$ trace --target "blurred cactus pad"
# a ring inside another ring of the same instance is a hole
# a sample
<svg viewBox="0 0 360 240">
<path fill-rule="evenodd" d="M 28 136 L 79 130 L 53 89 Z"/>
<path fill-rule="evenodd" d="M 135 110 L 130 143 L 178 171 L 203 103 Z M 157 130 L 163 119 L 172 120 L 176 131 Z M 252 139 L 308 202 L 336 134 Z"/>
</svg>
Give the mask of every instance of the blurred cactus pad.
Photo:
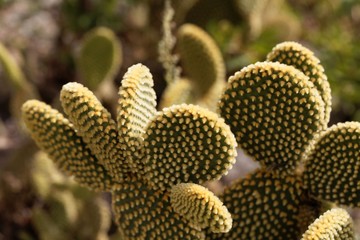
<svg viewBox="0 0 360 240">
<path fill-rule="evenodd" d="M 82 41 L 80 48 L 79 55 L 77 59 L 77 68 L 83 81 L 91 90 L 95 90 L 103 81 L 112 80 L 117 73 L 122 62 L 122 49 L 121 44 L 114 32 L 112 30 L 105 27 L 99 27 L 92 30 L 85 35 Z"/>
<path fill-rule="evenodd" d="M 230 76 L 218 103 L 218 114 L 196 105 L 186 104 L 173 105 L 160 111 L 156 111 L 156 98 L 152 76 L 148 68 L 141 64 L 132 65 L 125 74 L 118 92 L 119 97 L 116 121 L 89 89 L 78 83 L 69 83 L 63 86 L 60 98 L 66 116 L 46 104 L 36 100 L 27 100 L 22 109 L 24 121 L 37 145 L 50 156 L 60 169 L 83 185 L 94 190 L 111 192 L 113 197 L 113 212 L 121 236 L 128 239 L 301 239 L 354 239 L 352 220 L 342 208 L 331 209 L 339 204 L 354 207 L 360 206 L 359 184 L 360 123 L 354 122 L 341 123 L 328 127 L 330 108 L 330 90 L 325 73 L 319 61 L 310 50 L 295 42 L 283 42 L 272 49 L 266 61 L 249 65 Z M 209 180 L 217 180 L 228 173 L 235 162 L 238 146 L 260 164 L 260 168 L 235 181 L 218 197 L 204 186 Z"/>
</svg>

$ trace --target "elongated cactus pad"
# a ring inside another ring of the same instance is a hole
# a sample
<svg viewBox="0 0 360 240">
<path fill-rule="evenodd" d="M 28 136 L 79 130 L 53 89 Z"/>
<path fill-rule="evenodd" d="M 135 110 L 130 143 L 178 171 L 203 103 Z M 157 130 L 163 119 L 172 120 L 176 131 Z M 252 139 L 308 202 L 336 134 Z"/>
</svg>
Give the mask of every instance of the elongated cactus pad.
<svg viewBox="0 0 360 240">
<path fill-rule="evenodd" d="M 318 92 L 313 85 L 303 73 L 293 67 L 278 63 L 268 62 L 259 62 L 244 68 L 230 77 L 227 87 L 220 101 L 219 108 L 220 114 L 231 128 L 239 144 L 249 155 L 253 157 L 263 166 L 291 171 L 295 168 L 300 160 L 305 149 L 316 133 L 325 127 L 324 116 L 324 104 Z"/>
<path fill-rule="evenodd" d="M 83 137 L 84 140 L 97 158 L 103 163 L 106 168 L 110 171 L 111 175 L 119 180 L 123 179 L 130 170 L 130 166 L 126 163 L 118 142 L 118 135 L 115 121 L 111 117 L 110 113 L 106 110 L 95 96 L 90 90 L 78 83 L 72 82 L 63 86 L 60 96 L 61 103 L 65 112 L 77 130 L 79 135 Z"/>
<path fill-rule="evenodd" d="M 113 31 L 107 28 L 103 27 L 99 27 L 86 34 L 81 47 L 79 56 L 77 60 L 77 66 L 80 73 L 86 84 L 91 90 L 95 90 L 100 83 L 105 80 L 111 79 L 117 72 L 121 64 L 122 59 L 122 55 L 121 45 Z"/>
<path fill-rule="evenodd" d="M 149 70 L 145 65 L 137 64 L 129 68 L 123 79 L 122 84 L 119 90 L 119 100 L 117 120 L 119 135 L 119 142 L 121 143 L 121 147 L 128 159 L 133 160 L 133 171 L 137 171 L 141 167 L 141 163 L 134 164 L 135 159 L 143 140 L 142 136 L 145 132 L 145 128 L 150 120 L 156 114 L 156 95 L 153 89 L 153 81 L 152 76 Z"/>
<path fill-rule="evenodd" d="M 216 81 L 224 81 L 225 77 L 225 68 L 222 56 L 220 51 L 216 44 L 208 34 L 200 28 L 192 24 L 184 24 L 179 28 L 178 35 L 178 41 L 180 54 L 180 58 L 187 76 L 192 82 L 194 87 L 194 91 L 200 96 L 206 93 Z"/>
<path fill-rule="evenodd" d="M 291 65 L 303 72 L 307 76 L 308 76 L 310 81 L 314 83 L 314 85 L 317 89 L 325 104 L 325 114 L 324 116 L 326 124 L 329 122 L 331 109 L 331 91 L 330 86 L 319 59 L 313 55 L 314 53 L 300 44 L 295 42 L 284 42 L 275 46 L 272 50 L 267 56 L 267 60 L 273 62 L 277 61 L 284 64 Z"/>
<path fill-rule="evenodd" d="M 274 239 L 278 240 L 285 239 L 297 239 L 299 232 L 297 218 L 299 211 L 299 205 L 302 192 L 300 182 L 295 176 L 287 174 L 279 174 L 279 172 L 269 172 L 262 169 L 255 172 L 243 179 L 239 179 L 226 189 L 220 198 L 228 209 L 233 219 L 233 227 L 228 233 L 222 234 L 211 234 L 209 239 L 224 239 L 231 240 L 244 239 L 269 240 Z"/>
<path fill-rule="evenodd" d="M 33 138 L 41 149 L 46 152 L 62 171 L 69 175 L 73 175 L 79 183 L 95 190 L 109 191 L 113 184 L 113 180 L 108 174 L 104 167 L 91 152 L 84 143 L 81 137 L 77 136 L 76 132 L 71 124 L 61 113 L 42 102 L 35 100 L 29 100 L 22 106 L 23 119 Z"/>
<path fill-rule="evenodd" d="M 346 123 L 340 123 L 331 127 L 321 134 L 317 139 L 309 153 L 308 157 L 306 161 L 304 176 L 304 182 L 309 190 L 310 194 L 318 198 L 346 205 L 360 207 L 360 160 L 360 122 L 348 122 Z"/>
<path fill-rule="evenodd" d="M 144 143 L 146 155 L 146 168 L 147 176 L 154 188 L 158 188 L 165 189 L 175 184 L 189 182 L 198 183 L 202 183 L 208 180 L 217 179 L 226 174 L 235 162 L 236 152 L 236 141 L 229 127 L 225 124 L 223 119 L 219 118 L 216 114 L 200 107 L 193 105 L 182 104 L 167 108 L 157 114 L 152 120 L 147 128 Z"/>
<path fill-rule="evenodd" d="M 219 198 L 214 195 L 211 191 L 200 185 L 191 183 L 180 183 L 180 184 L 173 186 L 171 190 L 170 199 L 171 204 L 175 211 L 187 219 L 192 223 L 203 228 L 207 227 L 213 232 L 227 232 L 231 229 L 232 223 L 232 219 L 230 214 Z"/>
<path fill-rule="evenodd" d="M 165 239 L 205 239 L 204 231 L 203 233 L 199 227 L 192 225 L 172 209 L 169 197 L 167 192 L 159 191 L 155 191 L 147 187 L 147 184 L 134 178 L 118 186 L 114 186 L 113 199 L 113 209 L 115 213 L 115 220 L 119 227 L 119 231 L 126 235 L 125 240 L 130 240 Z"/>
<path fill-rule="evenodd" d="M 311 224 L 308 229 L 303 235 L 301 240 L 325 240 L 329 239 L 334 240 L 354 240 L 354 235 L 353 224 L 350 215 L 344 209 L 338 208 L 333 209 L 329 210 L 322 215 Z"/>
</svg>

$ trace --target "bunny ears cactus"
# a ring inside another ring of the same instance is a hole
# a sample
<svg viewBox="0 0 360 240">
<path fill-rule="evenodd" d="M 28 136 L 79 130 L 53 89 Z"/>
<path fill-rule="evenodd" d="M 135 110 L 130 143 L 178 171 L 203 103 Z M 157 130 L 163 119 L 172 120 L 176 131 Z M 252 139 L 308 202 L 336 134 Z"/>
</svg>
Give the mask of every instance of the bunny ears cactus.
<svg viewBox="0 0 360 240">
<path fill-rule="evenodd" d="M 233 218 L 233 229 L 226 234 L 208 234 L 211 239 L 295 239 L 301 234 L 299 222 L 305 219 L 299 219 L 302 213 L 300 208 L 310 201 L 318 202 L 322 200 L 353 206 L 360 206 L 359 189 L 359 167 L 360 123 L 342 123 L 327 129 L 331 103 L 330 88 L 322 67 L 312 52 L 299 44 L 291 42 L 285 42 L 276 46 L 268 56 L 268 62 L 259 62 L 248 66 L 231 76 L 219 103 L 219 112 L 234 133 L 240 147 L 256 161 L 260 163 L 262 168 L 235 182 L 224 191 L 220 198 L 228 208 Z M 339 232 L 339 239 L 348 239 L 352 231 Z M 340 219 L 334 218 L 335 224 L 341 225 Z M 298 167 L 304 164 L 304 170 L 300 171 Z"/>
<path fill-rule="evenodd" d="M 198 194 L 208 201 L 213 202 L 221 211 L 211 208 L 201 208 L 197 198 L 190 198 L 183 204 L 194 207 L 203 212 L 203 218 L 198 219 L 182 216 L 182 208 L 172 207 L 170 199 L 177 201 L 190 193 L 174 185 L 185 183 L 196 184 L 221 177 L 232 167 L 236 156 L 236 141 L 229 127 L 215 114 L 203 108 L 185 104 L 164 109 L 157 113 L 155 107 L 156 100 L 151 73 L 144 65 L 138 64 L 128 69 L 119 92 L 120 97 L 117 118 L 117 122 L 112 119 L 110 114 L 90 90 L 78 83 L 67 83 L 62 89 L 60 97 L 63 108 L 69 120 L 56 110 L 41 102 L 34 100 L 26 102 L 22 109 L 24 121 L 32 136 L 42 150 L 48 153 L 61 169 L 74 176 L 79 182 L 88 187 L 113 193 L 113 207 L 120 230 L 127 239 L 166 239 L 175 235 L 183 239 L 204 239 L 206 232 L 200 228 L 210 227 L 216 232 L 227 232 L 231 226 L 231 217 L 218 198 L 209 191 L 201 190 Z"/>
</svg>

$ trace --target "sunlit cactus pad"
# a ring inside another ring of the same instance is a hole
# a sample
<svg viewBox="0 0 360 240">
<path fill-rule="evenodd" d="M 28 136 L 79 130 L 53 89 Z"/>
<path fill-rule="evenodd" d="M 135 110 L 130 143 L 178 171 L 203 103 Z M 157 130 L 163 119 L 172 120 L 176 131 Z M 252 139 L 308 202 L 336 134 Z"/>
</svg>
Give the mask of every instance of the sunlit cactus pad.
<svg viewBox="0 0 360 240">
<path fill-rule="evenodd" d="M 108 175 L 108 174 L 104 167 L 92 153 L 85 144 L 80 136 L 78 136 L 72 125 L 61 113 L 42 102 L 35 100 L 29 100 L 22 106 L 23 119 L 33 138 L 36 142 L 55 162 L 60 169 L 70 175 L 74 175 L 76 180 L 81 184 L 96 190 L 109 191 L 113 183 L 112 177 Z"/>
<path fill-rule="evenodd" d="M 347 122 L 345 123 L 340 123 L 331 127 L 321 134 L 314 144 L 306 161 L 304 176 L 305 185 L 313 196 L 340 204 L 344 204 L 350 206 L 360 207 L 360 173 L 360 122 Z"/>
<path fill-rule="evenodd" d="M 115 185 L 113 193 L 113 208 L 116 218 L 115 220 L 119 226 L 119 230 L 123 232 L 127 240 L 163 239 L 205 239 L 204 233 L 199 227 L 192 225 L 172 209 L 170 202 L 169 197 L 167 192 L 150 190 L 145 183 L 135 178 L 132 178 L 120 185 Z"/>
<path fill-rule="evenodd" d="M 153 86 L 153 81 L 152 76 L 148 68 L 141 64 L 136 64 L 129 68 L 123 77 L 122 84 L 119 90 L 119 95 L 117 121 L 117 126 L 119 134 L 118 140 L 121 145 L 121 148 L 125 153 L 128 158 L 132 158 L 138 152 L 143 139 L 142 136 L 145 132 L 145 128 L 156 112 L 156 95 Z M 140 165 L 133 163 L 132 170 L 137 171 Z"/>
<path fill-rule="evenodd" d="M 308 76 L 310 81 L 313 82 L 323 100 L 325 104 L 325 115 L 324 115 L 326 123 L 328 123 L 330 118 L 331 104 L 331 91 L 330 86 L 319 59 L 315 57 L 313 52 L 296 42 L 284 42 L 275 46 L 269 54 L 268 53 L 267 60 L 269 61 L 278 62 L 293 66 L 303 72 L 307 76 Z"/>
<path fill-rule="evenodd" d="M 117 127 L 115 122 L 108 111 L 90 90 L 79 83 L 72 82 L 63 86 L 60 96 L 62 106 L 69 119 L 74 125 L 77 130 L 79 135 L 83 137 L 84 141 L 88 144 L 90 148 L 97 157 L 111 173 L 115 177 L 120 180 L 124 178 L 130 167 L 125 162 L 122 152 L 118 143 L 118 136 Z"/>
<path fill-rule="evenodd" d="M 158 188 L 165 189 L 175 184 L 183 182 L 203 183 L 208 180 L 216 179 L 227 173 L 235 162 L 236 152 L 236 141 L 229 127 L 225 124 L 223 119 L 219 118 L 216 114 L 203 108 L 193 105 L 189 105 L 183 104 L 164 109 L 156 115 L 147 128 L 144 140 L 145 152 L 146 160 L 145 161 L 147 176 L 154 188 Z"/>
<path fill-rule="evenodd" d="M 354 235 L 353 224 L 350 215 L 344 209 L 338 208 L 333 209 L 329 210 L 322 215 L 311 224 L 306 232 L 302 236 L 301 240 L 325 240 L 329 239 L 334 240 L 355 240 Z"/>
<path fill-rule="evenodd" d="M 219 198 L 214 195 L 211 191 L 200 185 L 192 183 L 181 183 L 176 185 L 171 189 L 170 200 L 172 206 L 176 212 L 183 216 L 188 220 L 198 226 L 205 228 L 209 228 L 213 232 L 227 232 L 231 229 L 232 225 L 232 219 L 230 214 Z"/>
<path fill-rule="evenodd" d="M 317 132 L 325 127 L 324 116 L 324 104 L 318 92 L 313 85 L 303 73 L 293 67 L 278 63 L 268 62 L 257 62 L 259 63 L 249 65 L 229 78 L 228 85 L 220 100 L 219 109 L 220 114 L 231 128 L 239 144 L 248 154 L 256 159 L 263 166 L 290 171 L 296 167 L 309 143 Z"/>
<path fill-rule="evenodd" d="M 272 239 L 281 240 L 296 239 L 299 234 L 297 216 L 299 212 L 299 207 L 302 191 L 299 180 L 295 176 L 286 174 L 280 174 L 277 172 L 269 172 L 265 170 L 258 170 L 243 179 L 239 179 L 226 189 L 220 198 L 228 209 L 233 219 L 233 227 L 228 233 L 222 234 L 212 234 L 210 239 L 225 239 L 229 240 L 244 239 Z"/>
</svg>

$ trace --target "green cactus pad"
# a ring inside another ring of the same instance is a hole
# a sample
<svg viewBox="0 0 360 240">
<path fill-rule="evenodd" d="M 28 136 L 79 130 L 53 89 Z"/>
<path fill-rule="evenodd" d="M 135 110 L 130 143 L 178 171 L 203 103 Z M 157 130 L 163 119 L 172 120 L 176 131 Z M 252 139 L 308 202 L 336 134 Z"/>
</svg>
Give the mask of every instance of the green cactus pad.
<svg viewBox="0 0 360 240">
<path fill-rule="evenodd" d="M 360 122 L 348 122 L 335 125 L 323 132 L 316 140 L 306 160 L 304 175 L 304 183 L 309 190 L 310 194 L 316 197 L 339 204 L 360 207 L 360 160 Z"/>
<path fill-rule="evenodd" d="M 138 64 L 129 68 L 123 79 L 122 84 L 119 90 L 119 101 L 117 118 L 119 135 L 119 140 L 121 147 L 128 159 L 135 161 L 137 152 L 139 154 L 139 148 L 143 141 L 142 136 L 145 132 L 145 128 L 150 120 L 156 114 L 156 95 L 153 89 L 153 81 L 152 76 L 149 70 L 145 65 Z M 141 163 L 133 163 L 133 171 L 137 171 L 141 167 Z"/>
<path fill-rule="evenodd" d="M 236 152 L 236 141 L 229 127 L 225 124 L 223 119 L 219 118 L 216 114 L 198 106 L 182 104 L 166 108 L 154 117 L 148 127 L 144 139 L 145 152 L 147 157 L 146 162 L 146 168 L 147 176 L 154 188 L 158 188 L 165 189 L 175 184 L 191 182 L 196 183 L 202 183 L 208 180 L 217 179 L 226 174 L 235 162 Z"/>
<path fill-rule="evenodd" d="M 287 174 L 279 174 L 279 172 L 269 172 L 265 170 L 258 170 L 243 179 L 239 179 L 226 189 L 220 198 L 228 209 L 233 219 L 233 227 L 227 234 L 212 234 L 210 239 L 225 239 L 230 240 L 245 239 L 249 240 L 254 239 L 258 240 L 265 239 L 269 240 L 274 239 L 278 240 L 285 239 L 297 239 L 299 232 L 297 218 L 299 211 L 299 205 L 302 192 L 300 182 L 295 176 Z"/>
<path fill-rule="evenodd" d="M 87 147 L 81 137 L 77 136 L 76 132 L 71 124 L 61 113 L 42 102 L 35 100 L 29 100 L 23 105 L 22 109 L 23 119 L 33 138 L 41 149 L 46 152 L 62 171 L 69 175 L 73 175 L 79 183 L 92 189 L 104 191 L 109 191 L 113 185 L 113 181 L 105 169 Z"/>
<path fill-rule="evenodd" d="M 266 60 L 274 62 L 277 61 L 281 63 L 293 66 L 304 73 L 314 85 L 317 89 L 325 104 L 325 114 L 324 116 L 326 124 L 329 122 L 331 109 L 331 91 L 330 86 L 319 59 L 314 56 L 314 53 L 300 44 L 295 42 L 284 42 L 275 46 L 272 50 L 268 55 Z"/>
<path fill-rule="evenodd" d="M 213 232 L 220 233 L 227 232 L 231 229 L 232 223 L 232 219 L 230 214 L 219 198 L 217 197 L 210 191 L 204 187 L 197 184 L 189 183 L 181 183 L 176 185 L 171 189 L 170 200 L 171 204 L 175 211 L 195 225 L 204 228 L 209 228 Z"/>
<path fill-rule="evenodd" d="M 118 135 L 115 121 L 111 118 L 111 114 L 104 108 L 100 102 L 90 90 L 79 83 L 72 82 L 64 85 L 61 91 L 60 99 L 65 112 L 77 130 L 78 135 L 82 136 L 85 142 L 93 152 L 93 153 L 104 165 L 117 180 L 122 180 L 130 170 L 130 166 L 126 163 L 118 141 Z"/>
<path fill-rule="evenodd" d="M 306 232 L 302 236 L 301 240 L 329 240 L 327 239 L 336 240 L 354 240 L 354 235 L 353 224 L 351 218 L 348 213 L 344 209 L 338 208 L 333 209 L 329 210 L 322 215 L 311 224 Z"/>
<path fill-rule="evenodd" d="M 253 157 L 263 166 L 284 170 L 290 172 L 296 167 L 302 156 L 307 146 L 317 132 L 325 127 L 324 116 L 324 104 L 318 92 L 313 85 L 303 73 L 293 67 L 278 63 L 268 62 L 258 62 L 258 63 L 247 66 L 229 78 L 228 85 L 220 101 L 219 106 L 220 114 L 231 128 L 239 144 L 249 155 Z"/>
<path fill-rule="evenodd" d="M 220 51 L 216 44 L 208 34 L 200 28 L 192 24 L 184 24 L 179 28 L 178 35 L 178 41 L 181 61 L 187 76 L 193 83 L 194 91 L 200 96 L 206 93 L 216 81 L 224 81 L 225 77 L 225 68 L 222 56 Z"/>
<path fill-rule="evenodd" d="M 84 80 L 87 86 L 92 90 L 97 89 L 98 85 L 105 80 L 111 79 L 118 71 L 121 64 L 122 58 L 121 53 L 122 55 L 121 45 L 113 31 L 107 28 L 103 27 L 99 27 L 86 34 L 81 47 L 79 56 L 77 60 L 77 67 L 81 76 Z"/>
<path fill-rule="evenodd" d="M 135 177 L 126 182 L 114 187 L 113 196 L 113 208 L 115 215 L 115 220 L 119 227 L 119 231 L 124 235 L 126 240 L 165 239 L 205 239 L 204 233 L 197 227 L 188 223 L 188 222 L 173 210 L 170 203 L 168 192 L 156 191 L 149 189 L 143 181 L 138 181 Z"/>
</svg>

